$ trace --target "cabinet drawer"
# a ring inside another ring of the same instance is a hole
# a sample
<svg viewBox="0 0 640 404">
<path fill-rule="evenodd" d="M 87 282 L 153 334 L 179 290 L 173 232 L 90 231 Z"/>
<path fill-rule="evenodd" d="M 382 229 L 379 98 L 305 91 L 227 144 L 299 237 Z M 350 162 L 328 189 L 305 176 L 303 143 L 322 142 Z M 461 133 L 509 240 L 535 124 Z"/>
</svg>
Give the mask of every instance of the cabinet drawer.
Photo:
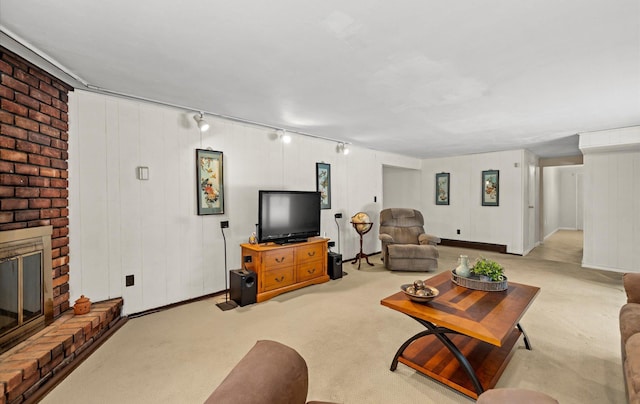
<svg viewBox="0 0 640 404">
<path fill-rule="evenodd" d="M 294 256 L 293 249 L 287 248 L 289 249 L 280 249 L 272 251 L 266 252 L 264 255 L 264 266 L 270 270 L 282 267 L 290 266 L 294 265 Z"/>
<path fill-rule="evenodd" d="M 290 285 L 294 283 L 294 267 L 292 266 L 266 271 L 262 273 L 260 289 L 263 292 L 279 288 Z"/>
<path fill-rule="evenodd" d="M 315 260 L 317 261 L 312 261 L 301 264 L 297 267 L 297 282 L 300 282 L 315 278 L 323 275 L 323 266 L 322 268 L 323 260 Z"/>
<path fill-rule="evenodd" d="M 305 262 L 316 260 L 320 260 L 323 258 L 321 257 L 323 250 L 323 245 L 319 243 L 316 243 L 311 245 L 298 248 L 296 255 L 296 260 L 298 264 Z"/>
</svg>

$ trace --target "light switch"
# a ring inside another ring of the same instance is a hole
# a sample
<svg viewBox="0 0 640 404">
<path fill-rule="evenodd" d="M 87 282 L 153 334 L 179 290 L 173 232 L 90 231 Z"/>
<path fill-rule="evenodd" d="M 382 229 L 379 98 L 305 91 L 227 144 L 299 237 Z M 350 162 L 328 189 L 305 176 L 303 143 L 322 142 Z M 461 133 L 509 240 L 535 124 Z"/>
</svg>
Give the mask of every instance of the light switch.
<svg viewBox="0 0 640 404">
<path fill-rule="evenodd" d="M 148 180 L 149 178 L 149 167 L 144 166 L 141 166 L 137 167 L 137 179 L 140 180 Z"/>
</svg>

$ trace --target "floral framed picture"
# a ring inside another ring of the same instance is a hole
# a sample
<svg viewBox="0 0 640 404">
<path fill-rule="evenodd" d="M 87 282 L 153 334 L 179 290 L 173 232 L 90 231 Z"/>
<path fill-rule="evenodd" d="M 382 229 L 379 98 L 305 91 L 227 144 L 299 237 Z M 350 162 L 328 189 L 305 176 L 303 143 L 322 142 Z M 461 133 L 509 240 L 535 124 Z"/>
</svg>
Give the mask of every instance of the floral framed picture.
<svg viewBox="0 0 640 404">
<path fill-rule="evenodd" d="M 499 170 L 488 170 L 486 171 L 482 171 L 482 206 L 499 206 Z"/>
<path fill-rule="evenodd" d="M 449 205 L 450 203 L 449 195 L 450 185 L 450 174 L 442 172 L 436 174 L 436 194 L 435 201 L 436 205 Z"/>
<path fill-rule="evenodd" d="M 321 195 L 321 209 L 331 209 L 331 171 L 330 164 L 322 163 L 316 163 L 316 189 Z"/>
<path fill-rule="evenodd" d="M 215 151 L 206 149 L 196 149 L 196 169 L 197 191 L 197 215 L 224 214 L 224 198 L 223 175 L 223 153 L 219 151 Z"/>
</svg>

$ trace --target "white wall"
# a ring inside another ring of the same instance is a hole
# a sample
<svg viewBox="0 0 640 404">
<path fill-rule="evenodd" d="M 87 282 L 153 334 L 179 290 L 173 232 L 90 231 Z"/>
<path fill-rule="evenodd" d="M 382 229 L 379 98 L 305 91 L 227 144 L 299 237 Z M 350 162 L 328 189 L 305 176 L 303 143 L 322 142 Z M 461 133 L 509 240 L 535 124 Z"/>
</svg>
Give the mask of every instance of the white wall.
<svg viewBox="0 0 640 404">
<path fill-rule="evenodd" d="M 272 139 L 273 130 L 235 122 L 206 117 L 213 127 L 202 135 L 194 124 L 193 112 L 81 91 L 70 93 L 69 107 L 70 257 L 70 302 L 84 294 L 94 301 L 123 296 L 125 315 L 224 290 L 225 286 L 224 242 L 219 221 L 229 220 L 231 226 L 224 231 L 226 236 L 228 269 L 240 268 L 240 243 L 246 242 L 257 221 L 257 197 L 259 189 L 315 190 L 315 162 L 331 163 L 332 175 L 332 210 L 322 210 L 322 233 L 337 241 L 338 231 L 334 217 L 337 212 L 344 213 L 340 223 L 341 252 L 345 258 L 353 257 L 359 250 L 357 235 L 349 223 L 349 218 L 358 211 L 366 211 L 375 221 L 381 208 L 383 164 L 415 169 L 420 167 L 421 160 L 354 147 L 348 156 L 337 154 L 335 142 L 295 135 L 291 144 L 285 145 Z M 225 213 L 221 215 L 197 216 L 196 211 L 195 148 L 208 148 L 224 152 Z M 376 227 L 364 238 L 364 250 L 368 253 L 380 250 Z M 142 181 L 136 179 L 136 166 L 149 166 L 150 180 Z M 125 275 L 135 275 L 135 286 L 125 287 Z"/>
<path fill-rule="evenodd" d="M 420 170 L 403 168 L 390 166 L 383 166 L 383 197 L 382 204 L 383 208 L 411 208 L 420 210 L 422 206 L 421 189 L 424 185 L 421 182 L 422 175 Z"/>
<path fill-rule="evenodd" d="M 523 169 L 527 160 L 523 150 L 510 151 L 422 160 L 422 183 L 426 185 L 422 188 L 423 202 L 422 211 L 425 217 L 427 231 L 442 238 L 507 245 L 508 253 L 524 254 L 524 232 L 525 208 L 528 204 L 528 193 L 523 188 Z M 500 187 L 499 206 L 481 206 L 482 180 L 482 170 L 496 169 L 500 171 Z M 435 174 L 442 172 L 450 172 L 450 205 L 435 205 Z M 461 235 L 456 234 L 457 229 L 461 229 Z"/>
<path fill-rule="evenodd" d="M 559 229 L 582 230 L 583 224 L 582 214 L 584 201 L 582 192 L 583 184 L 583 165 L 574 165 L 572 166 L 544 167 L 544 171 L 544 238 L 548 237 Z"/>
<path fill-rule="evenodd" d="M 586 134 L 580 134 L 580 147 L 584 155 L 584 243 L 583 266 L 623 272 L 640 272 L 640 202 L 640 126 Z"/>
<path fill-rule="evenodd" d="M 583 166 L 567 166 L 563 167 L 559 167 L 560 180 L 559 220 L 558 226 L 563 229 L 578 230 L 582 228 L 582 221 L 578 216 L 578 212 L 582 211 L 581 205 L 583 204 L 582 185 L 580 183 L 583 179 Z"/>
<path fill-rule="evenodd" d="M 543 222 L 543 227 L 544 239 L 555 233 L 559 228 L 560 202 L 560 174 L 559 167 L 544 167 L 543 172 L 543 202 L 544 206 L 543 213 L 544 217 Z"/>
</svg>

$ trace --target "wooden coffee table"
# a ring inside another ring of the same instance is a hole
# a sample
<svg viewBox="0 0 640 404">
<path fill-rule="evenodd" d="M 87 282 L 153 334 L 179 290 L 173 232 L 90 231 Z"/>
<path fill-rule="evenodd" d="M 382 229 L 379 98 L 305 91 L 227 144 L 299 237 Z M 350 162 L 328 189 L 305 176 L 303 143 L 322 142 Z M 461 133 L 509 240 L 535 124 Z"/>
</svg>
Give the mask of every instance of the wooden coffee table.
<svg viewBox="0 0 640 404">
<path fill-rule="evenodd" d="M 526 349 L 531 350 L 531 345 L 519 322 L 527 309 L 539 292 L 540 288 L 508 281 L 508 290 L 487 292 L 470 289 L 453 284 L 449 270 L 424 281 L 428 285 L 437 288 L 440 294 L 428 303 L 417 303 L 412 301 L 401 291 L 381 300 L 381 304 L 409 316 L 424 326 L 427 330 L 417 333 L 400 346 L 392 362 L 390 370 L 394 371 L 400 362 L 474 399 L 485 390 L 493 388 L 510 360 L 519 337 L 523 335 Z"/>
</svg>

